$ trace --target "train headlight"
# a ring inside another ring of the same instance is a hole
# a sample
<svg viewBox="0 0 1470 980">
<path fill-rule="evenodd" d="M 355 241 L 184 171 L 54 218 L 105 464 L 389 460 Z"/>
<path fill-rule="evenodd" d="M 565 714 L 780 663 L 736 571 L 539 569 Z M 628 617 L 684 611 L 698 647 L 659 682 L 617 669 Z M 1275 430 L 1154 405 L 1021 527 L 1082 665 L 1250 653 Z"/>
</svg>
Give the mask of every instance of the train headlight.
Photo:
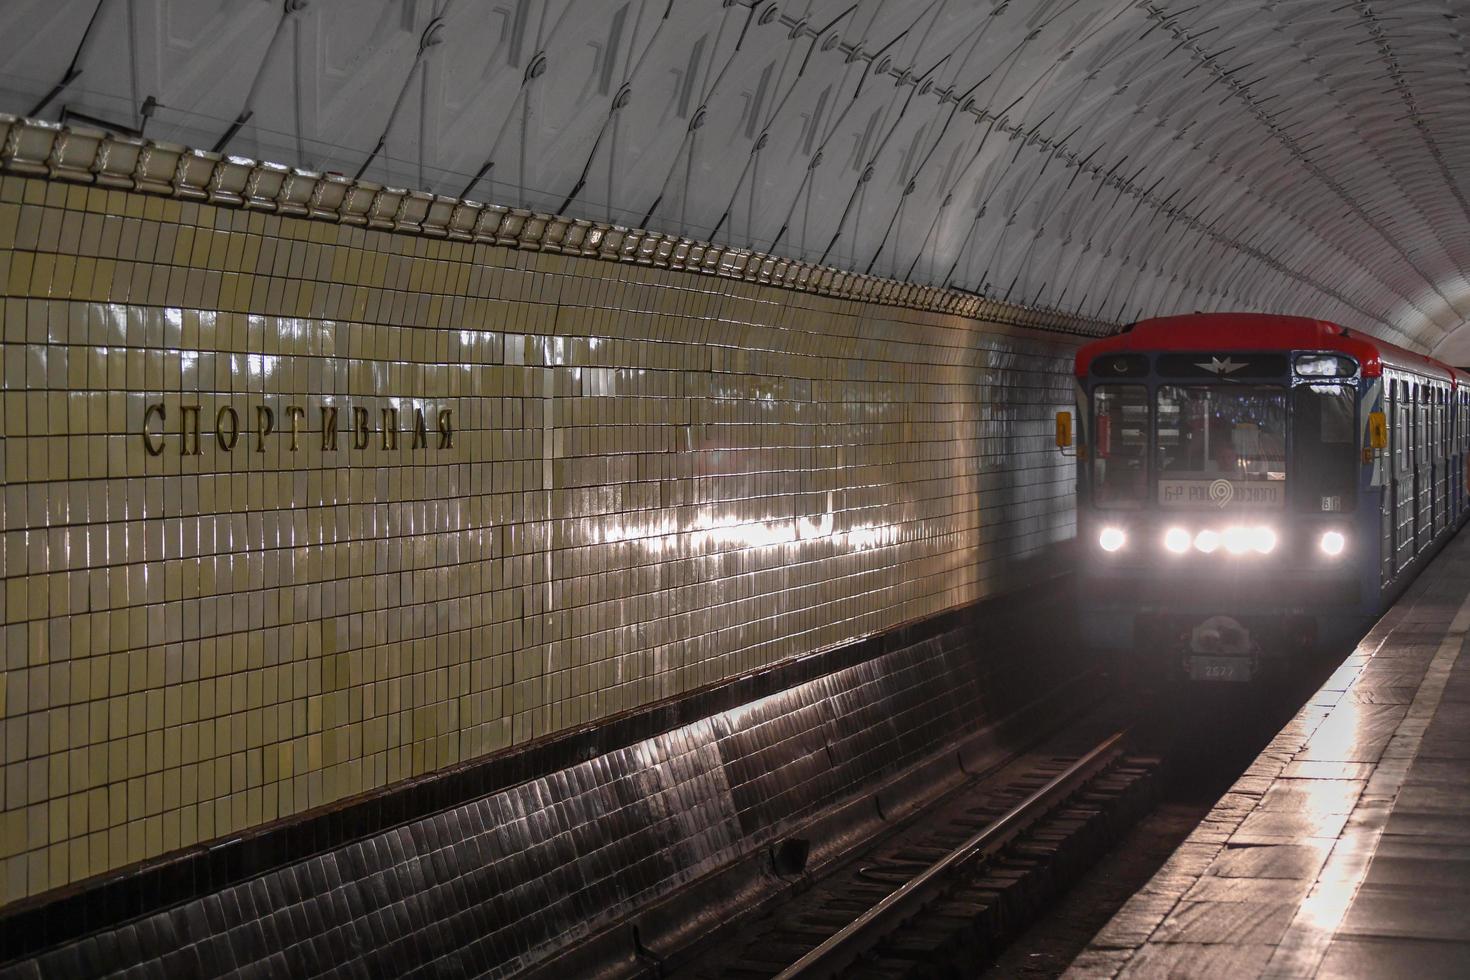
<svg viewBox="0 0 1470 980">
<path fill-rule="evenodd" d="M 1273 551 L 1277 543 L 1277 534 L 1271 527 L 1257 527 L 1250 530 L 1250 544 L 1252 549 L 1261 554 L 1268 554 Z"/>
<path fill-rule="evenodd" d="M 1337 557 L 1344 551 L 1346 542 L 1345 536 L 1339 531 L 1332 530 L 1326 532 L 1321 536 L 1319 545 L 1323 553 L 1330 557 Z"/>
<path fill-rule="evenodd" d="M 1100 547 L 1107 552 L 1115 552 L 1122 548 L 1126 542 L 1126 536 L 1121 528 L 1110 526 L 1103 528 L 1099 534 L 1098 541 Z"/>
<path fill-rule="evenodd" d="M 1192 542 L 1191 536 L 1187 530 L 1181 527 L 1174 527 L 1167 530 L 1164 539 L 1164 545 L 1167 550 L 1175 554 L 1185 554 L 1189 549 Z"/>
<path fill-rule="evenodd" d="M 1197 533 L 1194 539 L 1194 545 L 1197 550 L 1206 554 L 1215 552 L 1219 547 L 1221 542 L 1219 532 L 1209 529 L 1204 529 Z"/>
<path fill-rule="evenodd" d="M 1231 555 L 1242 555 L 1251 548 L 1251 530 L 1242 526 L 1230 526 L 1225 531 L 1222 537 L 1225 548 Z"/>
</svg>

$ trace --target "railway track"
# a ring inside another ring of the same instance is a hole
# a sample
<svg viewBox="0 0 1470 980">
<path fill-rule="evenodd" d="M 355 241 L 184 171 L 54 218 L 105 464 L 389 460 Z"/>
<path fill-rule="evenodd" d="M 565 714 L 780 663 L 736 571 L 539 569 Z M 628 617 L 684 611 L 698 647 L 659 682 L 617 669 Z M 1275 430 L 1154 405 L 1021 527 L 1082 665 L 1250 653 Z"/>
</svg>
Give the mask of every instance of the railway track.
<svg viewBox="0 0 1470 980">
<path fill-rule="evenodd" d="M 932 816 L 877 847 L 709 957 L 690 974 L 732 980 L 845 977 L 893 978 L 977 972 L 1062 889 L 1107 849 L 1119 833 L 1151 805 L 1157 761 L 1128 756 L 1125 731 L 1113 730 L 1076 754 L 1031 754 L 975 785 Z"/>
</svg>

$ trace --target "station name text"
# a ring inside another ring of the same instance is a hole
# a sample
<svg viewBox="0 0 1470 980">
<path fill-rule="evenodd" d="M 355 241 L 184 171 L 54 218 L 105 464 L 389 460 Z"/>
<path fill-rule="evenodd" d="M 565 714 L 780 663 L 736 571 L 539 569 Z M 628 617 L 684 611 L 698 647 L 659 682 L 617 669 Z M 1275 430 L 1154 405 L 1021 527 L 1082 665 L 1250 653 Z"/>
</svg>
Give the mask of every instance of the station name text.
<svg viewBox="0 0 1470 980">
<path fill-rule="evenodd" d="M 279 413 L 268 405 L 257 405 L 242 418 L 242 412 L 229 405 L 221 406 L 214 415 L 212 429 L 206 428 L 201 405 L 187 404 L 169 407 L 162 403 L 150 403 L 145 408 L 140 435 L 148 456 L 162 456 L 171 441 L 177 445 L 179 456 L 198 456 L 211 435 L 220 452 L 233 452 L 247 428 L 254 435 L 254 452 L 264 453 L 268 438 L 281 440 L 289 452 L 297 452 L 311 439 L 319 438 L 321 451 L 336 451 L 349 445 L 354 450 L 367 450 L 375 441 L 382 450 L 397 450 L 401 440 L 411 449 L 453 449 L 453 409 L 440 409 L 430 418 L 421 407 L 402 412 L 396 407 L 380 409 L 375 413 L 364 407 L 317 406 L 316 418 L 309 419 L 308 407 L 287 403 Z"/>
</svg>

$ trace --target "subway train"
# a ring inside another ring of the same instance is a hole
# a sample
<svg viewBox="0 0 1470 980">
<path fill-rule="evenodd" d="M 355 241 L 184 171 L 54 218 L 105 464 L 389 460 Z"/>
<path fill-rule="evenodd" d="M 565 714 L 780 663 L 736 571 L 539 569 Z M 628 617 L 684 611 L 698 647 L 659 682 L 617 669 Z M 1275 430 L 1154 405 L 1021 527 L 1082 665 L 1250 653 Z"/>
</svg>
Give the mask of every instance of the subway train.
<svg viewBox="0 0 1470 980">
<path fill-rule="evenodd" d="M 1056 444 L 1077 457 L 1080 623 L 1084 642 L 1128 671 L 1139 669 L 1197 681 L 1246 681 L 1290 665 L 1319 643 L 1352 635 L 1381 614 L 1470 513 L 1470 373 L 1332 323 L 1307 318 L 1254 314 L 1194 314 L 1144 320 L 1076 352 L 1076 413 L 1057 413 Z"/>
</svg>

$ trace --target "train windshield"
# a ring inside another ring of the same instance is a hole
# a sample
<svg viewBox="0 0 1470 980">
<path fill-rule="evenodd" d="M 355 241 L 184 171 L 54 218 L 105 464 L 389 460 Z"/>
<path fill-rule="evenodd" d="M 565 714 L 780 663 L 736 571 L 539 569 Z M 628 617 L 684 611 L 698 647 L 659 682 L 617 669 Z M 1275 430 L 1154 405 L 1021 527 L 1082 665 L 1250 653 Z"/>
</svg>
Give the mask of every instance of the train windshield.
<svg viewBox="0 0 1470 980">
<path fill-rule="evenodd" d="M 1246 506 L 1281 507 L 1285 505 L 1287 393 L 1281 386 L 1261 385 L 1165 386 L 1158 388 L 1156 435 L 1158 467 L 1158 500 L 1163 506 L 1200 507 Z"/>
<path fill-rule="evenodd" d="M 1147 472 L 1149 421 L 1148 389 L 1141 385 L 1101 385 L 1094 390 L 1093 477 L 1093 503 L 1100 507 L 1140 508 L 1147 500 Z"/>
</svg>

